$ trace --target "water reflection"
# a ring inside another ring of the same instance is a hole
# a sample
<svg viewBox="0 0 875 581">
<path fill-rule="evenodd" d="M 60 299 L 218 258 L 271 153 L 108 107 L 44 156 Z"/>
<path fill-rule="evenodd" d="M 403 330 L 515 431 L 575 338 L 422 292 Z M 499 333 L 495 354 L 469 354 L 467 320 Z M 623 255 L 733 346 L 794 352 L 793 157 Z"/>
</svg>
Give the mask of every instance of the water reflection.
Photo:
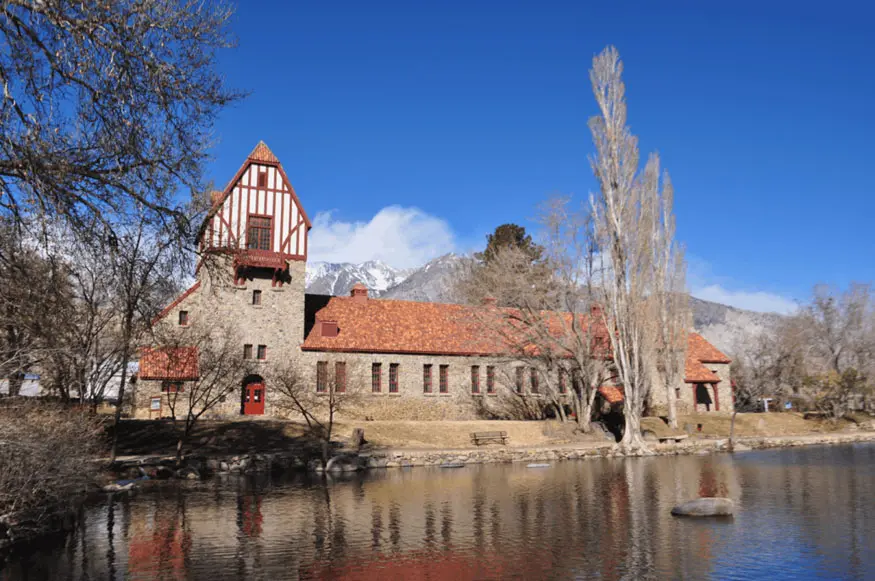
<svg viewBox="0 0 875 581">
<path fill-rule="evenodd" d="M 7 566 L 0 574 L 1 581 L 57 579 L 377 579 L 600 578 L 866 578 L 873 569 L 875 445 L 760 452 L 735 455 L 568 462 L 538 471 L 518 465 L 468 467 L 460 470 L 416 469 L 383 472 L 327 483 L 300 476 L 284 480 L 233 478 L 158 488 L 130 497 L 111 498 L 87 511 L 81 527 L 61 543 L 48 546 Z M 728 496 L 738 501 L 742 511 L 730 521 L 677 520 L 668 515 L 672 505 L 695 496 Z"/>
</svg>

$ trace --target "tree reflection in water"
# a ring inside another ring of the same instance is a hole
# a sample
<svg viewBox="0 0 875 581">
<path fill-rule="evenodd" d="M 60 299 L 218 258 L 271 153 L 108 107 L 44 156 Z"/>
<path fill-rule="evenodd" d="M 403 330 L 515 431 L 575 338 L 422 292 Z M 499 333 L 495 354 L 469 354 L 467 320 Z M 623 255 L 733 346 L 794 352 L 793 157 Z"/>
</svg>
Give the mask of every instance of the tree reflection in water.
<svg viewBox="0 0 875 581">
<path fill-rule="evenodd" d="M 0 581 L 56 579 L 364 579 L 568 578 L 704 578 L 732 573 L 752 578 L 778 571 L 790 578 L 821 577 L 862 578 L 875 566 L 874 445 L 710 456 L 601 460 L 559 463 L 545 470 L 530 470 L 521 465 L 474 466 L 459 470 L 422 469 L 398 470 L 324 481 L 299 475 L 285 479 L 219 478 L 203 483 L 162 486 L 130 497 L 115 497 L 88 509 L 81 526 L 61 544 L 49 544 L 0 571 Z M 740 503 L 741 511 L 734 520 L 698 521 L 671 518 L 668 511 L 675 503 L 702 495 L 730 496 Z"/>
</svg>

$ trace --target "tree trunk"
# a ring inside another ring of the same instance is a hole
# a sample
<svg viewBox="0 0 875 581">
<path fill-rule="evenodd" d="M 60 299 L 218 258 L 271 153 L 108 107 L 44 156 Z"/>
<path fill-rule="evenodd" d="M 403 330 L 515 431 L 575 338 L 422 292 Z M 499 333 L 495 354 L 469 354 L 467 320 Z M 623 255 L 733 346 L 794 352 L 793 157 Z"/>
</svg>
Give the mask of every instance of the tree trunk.
<svg viewBox="0 0 875 581">
<path fill-rule="evenodd" d="M 734 435 L 735 427 L 735 422 L 737 413 L 737 410 L 734 410 L 731 417 L 730 431 L 728 445 L 728 449 L 730 452 L 734 452 L 735 440 L 734 442 L 735 434 Z"/>
<path fill-rule="evenodd" d="M 183 449 L 188 440 L 194 424 L 195 419 L 192 417 L 190 411 L 186 419 L 186 424 L 182 434 L 177 442 L 176 459 L 176 466 L 178 467 L 182 465 Z"/>
<path fill-rule="evenodd" d="M 19 396 L 20 394 L 24 379 L 24 374 L 18 371 L 17 371 L 10 375 L 8 382 L 9 389 L 7 394 L 11 397 Z"/>
<path fill-rule="evenodd" d="M 629 451 L 639 451 L 649 453 L 650 450 L 643 438 L 641 431 L 640 418 L 639 413 L 628 408 L 624 408 L 625 427 L 623 436 L 619 443 L 622 449 Z"/>
<path fill-rule="evenodd" d="M 667 382 L 666 387 L 666 395 L 667 407 L 668 423 L 669 427 L 676 429 L 678 428 L 677 415 L 677 410 L 675 390 L 671 384 Z"/>
<path fill-rule="evenodd" d="M 560 402 L 554 402 L 554 406 L 556 410 L 557 414 L 563 424 L 567 421 L 567 420 L 563 404 Z"/>
<path fill-rule="evenodd" d="M 110 462 L 114 462 L 117 456 L 118 440 L 118 435 L 122 409 L 124 398 L 125 385 L 127 380 L 128 366 L 128 361 L 130 357 L 129 347 L 130 343 L 130 334 L 126 330 L 125 344 L 122 356 L 122 371 L 119 386 L 113 426 L 113 436 L 111 449 Z"/>
</svg>

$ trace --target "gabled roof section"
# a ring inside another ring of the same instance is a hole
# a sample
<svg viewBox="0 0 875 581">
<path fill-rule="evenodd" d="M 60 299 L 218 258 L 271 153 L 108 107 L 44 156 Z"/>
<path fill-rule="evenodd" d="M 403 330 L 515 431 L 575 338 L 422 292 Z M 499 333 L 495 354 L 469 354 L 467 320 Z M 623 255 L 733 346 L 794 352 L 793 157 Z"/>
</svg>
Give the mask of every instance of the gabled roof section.
<svg viewBox="0 0 875 581">
<path fill-rule="evenodd" d="M 249 155 L 248 160 L 263 164 L 274 165 L 279 165 L 279 160 L 273 153 L 265 143 L 264 141 L 260 141 Z"/>
<path fill-rule="evenodd" d="M 219 195 L 211 193 L 212 206 L 200 227 L 197 236 L 197 241 L 200 241 L 208 224 L 233 190 L 234 185 L 238 182 L 248 167 L 254 163 L 275 166 L 279 172 L 303 218 L 308 230 L 313 226 L 292 185 L 279 160 L 263 141 L 259 142 Z"/>
<path fill-rule="evenodd" d="M 731 359 L 720 351 L 712 344 L 697 333 L 690 333 L 688 341 L 688 356 L 703 363 L 718 363 L 727 364 L 731 363 Z"/>
<path fill-rule="evenodd" d="M 688 353 L 685 363 L 685 372 L 684 383 L 717 383 L 721 380 L 717 375 L 707 368 L 699 361 L 695 359 Z"/>
</svg>

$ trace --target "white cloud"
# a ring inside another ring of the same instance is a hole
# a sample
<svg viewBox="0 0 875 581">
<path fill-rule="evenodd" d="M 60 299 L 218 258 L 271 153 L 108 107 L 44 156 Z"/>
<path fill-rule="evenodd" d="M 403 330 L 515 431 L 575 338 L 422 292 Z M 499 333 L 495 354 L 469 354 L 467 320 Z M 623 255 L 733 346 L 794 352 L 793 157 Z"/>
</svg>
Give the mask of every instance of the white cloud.
<svg viewBox="0 0 875 581">
<path fill-rule="evenodd" d="M 427 214 L 416 208 L 406 208 L 398 206 L 389 206 L 381 210 L 368 221 L 349 222 L 335 219 L 332 212 L 323 212 L 316 215 L 309 236 L 308 246 L 309 260 L 316 261 L 360 263 L 370 260 L 380 260 L 396 268 L 408 268 L 420 266 L 429 260 L 457 249 L 456 238 L 448 223 L 444 220 Z"/>
<path fill-rule="evenodd" d="M 785 297 L 775 294 L 762 291 L 737 291 L 729 290 L 716 283 L 692 289 L 692 295 L 701 299 L 732 306 L 743 309 L 762 312 L 773 312 L 783 314 L 787 314 L 796 310 L 797 306 L 796 302 Z"/>
</svg>

